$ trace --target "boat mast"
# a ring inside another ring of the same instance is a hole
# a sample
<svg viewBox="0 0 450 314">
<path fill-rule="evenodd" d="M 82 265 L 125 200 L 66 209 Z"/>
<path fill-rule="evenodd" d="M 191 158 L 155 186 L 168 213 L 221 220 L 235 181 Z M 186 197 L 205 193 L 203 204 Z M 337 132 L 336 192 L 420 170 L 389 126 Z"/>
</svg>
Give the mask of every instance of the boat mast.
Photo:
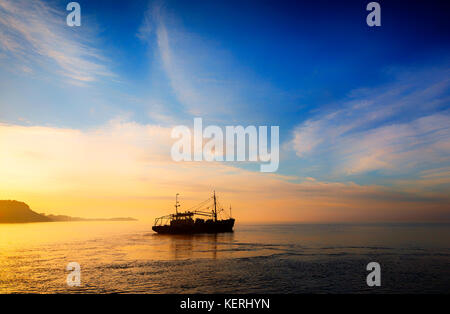
<svg viewBox="0 0 450 314">
<path fill-rule="evenodd" d="M 178 201 L 178 197 L 179 193 L 177 193 L 176 196 L 176 203 L 175 204 L 176 214 L 178 214 L 178 207 L 180 206 Z"/>
<path fill-rule="evenodd" d="M 214 218 L 217 223 L 217 212 L 216 205 L 216 201 L 215 190 L 214 193 Z"/>
</svg>

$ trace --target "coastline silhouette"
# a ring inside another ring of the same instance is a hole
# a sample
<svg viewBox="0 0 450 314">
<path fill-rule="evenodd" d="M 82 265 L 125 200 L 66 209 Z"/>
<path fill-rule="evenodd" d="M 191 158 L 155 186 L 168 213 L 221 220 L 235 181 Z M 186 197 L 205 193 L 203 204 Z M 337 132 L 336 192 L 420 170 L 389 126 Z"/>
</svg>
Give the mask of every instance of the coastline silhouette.
<svg viewBox="0 0 450 314">
<path fill-rule="evenodd" d="M 34 212 L 26 203 L 14 200 L 0 200 L 0 223 L 26 223 L 49 222 L 59 222 L 82 221 L 135 221 L 138 220 L 130 217 L 104 218 L 88 218 L 74 217 L 63 215 L 57 215 L 38 213 Z"/>
</svg>

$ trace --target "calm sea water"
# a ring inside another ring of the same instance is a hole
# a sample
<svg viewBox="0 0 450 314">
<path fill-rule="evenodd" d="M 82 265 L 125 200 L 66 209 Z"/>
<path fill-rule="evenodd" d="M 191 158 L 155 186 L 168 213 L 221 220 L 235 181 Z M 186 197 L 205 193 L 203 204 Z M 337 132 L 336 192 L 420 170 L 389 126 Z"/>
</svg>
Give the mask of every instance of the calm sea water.
<svg viewBox="0 0 450 314">
<path fill-rule="evenodd" d="M 65 222 L 9 225 L 0 225 L 0 293 L 281 293 L 363 293 L 367 292 L 410 293 L 450 293 L 450 224 L 431 224 L 409 225 L 400 224 L 366 225 L 331 224 L 327 225 L 300 224 L 296 225 L 248 225 L 238 224 L 234 233 L 214 235 L 180 236 L 165 236 L 153 234 L 151 224 L 140 222 Z M 366 265 L 373 261 L 380 263 L 382 287 L 370 288 L 366 286 Z M 65 268 L 70 261 L 81 264 L 81 287 L 69 288 L 66 283 L 68 272 Z"/>
</svg>

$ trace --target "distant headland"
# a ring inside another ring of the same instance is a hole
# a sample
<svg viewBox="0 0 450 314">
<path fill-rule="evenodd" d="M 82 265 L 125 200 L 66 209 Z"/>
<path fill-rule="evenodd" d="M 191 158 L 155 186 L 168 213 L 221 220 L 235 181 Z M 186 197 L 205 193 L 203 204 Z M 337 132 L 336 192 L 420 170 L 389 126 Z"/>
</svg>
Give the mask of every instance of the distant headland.
<svg viewBox="0 0 450 314">
<path fill-rule="evenodd" d="M 73 217 L 62 215 L 52 215 L 40 214 L 33 211 L 26 203 L 13 200 L 0 200 L 0 223 L 23 223 L 46 222 L 80 221 L 136 221 L 136 219 L 129 217 L 124 218 L 94 219 L 90 219 L 77 217 Z"/>
</svg>

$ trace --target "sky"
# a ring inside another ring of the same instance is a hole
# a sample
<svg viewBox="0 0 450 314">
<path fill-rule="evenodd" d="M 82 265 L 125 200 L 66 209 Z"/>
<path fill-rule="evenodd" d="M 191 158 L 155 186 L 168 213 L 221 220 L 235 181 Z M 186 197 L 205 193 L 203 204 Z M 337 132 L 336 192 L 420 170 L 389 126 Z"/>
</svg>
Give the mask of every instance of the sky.
<svg viewBox="0 0 450 314">
<path fill-rule="evenodd" d="M 366 23 L 368 1 L 103 1 L 78 1 L 81 7 L 81 27 L 69 27 L 66 23 L 68 1 L 52 0 L 48 1 L 0 0 L 0 199 L 23 200 L 38 212 L 88 217 L 132 216 L 146 221 L 172 211 L 175 193 L 180 193 L 182 206 L 188 207 L 209 197 L 215 189 L 224 205 L 233 205 L 233 215 L 241 222 L 407 222 L 450 221 L 450 34 L 449 2 L 440 1 L 381 1 L 381 27 L 369 27 Z M 258 165 L 248 162 L 176 162 L 171 159 L 171 130 L 178 125 L 192 126 L 194 117 L 202 117 L 204 125 L 280 126 L 280 165 L 276 173 L 260 173 Z"/>
</svg>

